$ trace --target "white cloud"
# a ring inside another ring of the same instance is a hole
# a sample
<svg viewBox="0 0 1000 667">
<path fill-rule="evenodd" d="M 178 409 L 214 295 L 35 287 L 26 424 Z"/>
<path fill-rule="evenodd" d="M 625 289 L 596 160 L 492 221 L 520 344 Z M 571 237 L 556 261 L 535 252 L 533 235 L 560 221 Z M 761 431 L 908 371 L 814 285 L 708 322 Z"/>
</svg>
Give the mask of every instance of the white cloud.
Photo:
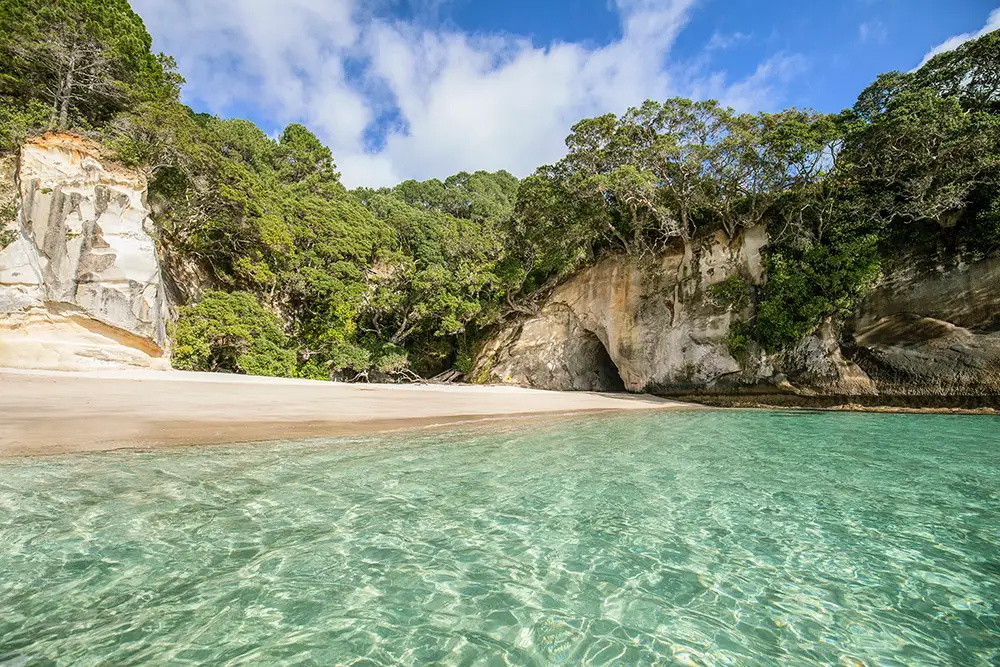
<svg viewBox="0 0 1000 667">
<path fill-rule="evenodd" d="M 989 15 L 986 23 L 983 28 L 976 32 L 965 33 L 953 36 L 936 46 L 925 54 L 920 64 L 922 66 L 935 56 L 941 53 L 953 50 L 968 41 L 975 39 L 993 31 L 1000 29 L 1000 8 L 992 11 Z"/>
<path fill-rule="evenodd" d="M 882 22 L 877 20 L 867 21 L 860 24 L 858 31 L 859 40 L 863 43 L 875 43 L 880 44 L 885 43 L 888 37 L 888 30 Z"/>
<path fill-rule="evenodd" d="M 731 106 L 740 111 L 752 111 L 769 107 L 772 100 L 781 98 L 780 89 L 790 82 L 793 78 L 804 70 L 806 66 L 804 58 L 796 54 L 780 53 L 761 63 L 751 75 L 743 80 L 720 88 L 709 95 L 704 95 L 699 97 L 714 97 L 724 104 Z"/>
<path fill-rule="evenodd" d="M 783 85 L 801 68 L 801 58 L 780 54 L 763 63 L 747 79 L 730 83 L 724 73 L 704 73 L 668 63 L 669 52 L 697 0 L 616 0 L 622 37 L 598 48 L 560 41 L 540 46 L 515 35 L 474 35 L 451 29 L 427 29 L 424 23 L 377 19 L 361 0 L 131 0 L 154 36 L 156 47 L 174 55 L 188 81 L 184 99 L 222 115 L 251 106 L 276 123 L 304 122 L 332 147 L 346 185 L 388 185 L 406 178 L 443 177 L 460 170 L 505 168 L 522 177 L 541 164 L 557 160 L 565 152 L 564 139 L 571 125 L 581 118 L 610 111 L 619 112 L 648 98 L 662 99 L 671 95 L 713 96 L 745 110 L 774 106 Z M 368 150 L 368 136 L 374 126 L 383 134 L 376 150 Z M 387 129 L 382 123 L 387 115 L 400 121 Z"/>
<path fill-rule="evenodd" d="M 705 48 L 707 51 L 724 50 L 731 48 L 742 42 L 751 38 L 753 34 L 747 34 L 738 31 L 730 34 L 724 34 L 719 32 L 715 32 L 710 39 Z"/>
<path fill-rule="evenodd" d="M 753 112 L 779 109 L 784 90 L 793 79 L 804 72 L 807 66 L 805 58 L 798 54 L 778 53 L 760 64 L 749 76 L 737 81 L 729 81 L 724 73 L 703 74 L 698 70 L 693 71 L 687 79 L 678 82 L 679 94 L 694 99 L 715 99 L 725 106 L 729 106 L 740 112 Z"/>
</svg>

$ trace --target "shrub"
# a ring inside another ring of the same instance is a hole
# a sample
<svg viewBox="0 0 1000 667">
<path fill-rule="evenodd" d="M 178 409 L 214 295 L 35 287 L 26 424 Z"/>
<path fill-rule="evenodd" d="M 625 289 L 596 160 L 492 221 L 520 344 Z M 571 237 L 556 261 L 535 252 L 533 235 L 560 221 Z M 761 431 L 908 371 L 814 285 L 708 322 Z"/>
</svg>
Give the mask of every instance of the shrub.
<svg viewBox="0 0 1000 667">
<path fill-rule="evenodd" d="M 976 216 L 964 226 L 961 232 L 961 240 L 966 247 L 987 253 L 1000 249 L 1000 192 L 989 206 L 978 212 Z"/>
<path fill-rule="evenodd" d="M 816 293 L 809 276 L 808 265 L 799 261 L 789 260 L 779 254 L 768 259 L 765 297 L 759 305 L 756 320 L 757 337 L 766 350 L 772 352 L 797 343 L 804 337 L 809 334 L 827 311 L 828 301 Z"/>
<path fill-rule="evenodd" d="M 405 351 L 394 346 L 386 346 L 375 365 L 375 369 L 381 373 L 394 378 L 402 375 L 409 369 L 409 361 L 408 356 Z"/>
<path fill-rule="evenodd" d="M 175 367 L 184 370 L 237 373 L 251 375 L 291 377 L 295 371 L 295 355 L 276 315 L 262 306 L 251 294 L 243 292 L 206 292 L 199 304 L 182 308 L 174 333 L 175 345 L 173 361 Z"/>
<path fill-rule="evenodd" d="M 2 250 L 13 243 L 17 238 L 17 234 L 16 230 L 8 228 L 0 228 L 0 250 Z"/>
<path fill-rule="evenodd" d="M 0 98 L 0 153 L 4 150 L 16 150 L 24 141 L 26 137 L 46 126 L 52 109 L 37 99 L 24 102 Z"/>
<path fill-rule="evenodd" d="M 745 358 L 753 340 L 753 329 L 748 323 L 738 320 L 733 320 L 730 325 L 724 340 L 727 350 L 734 359 L 741 360 Z"/>
<path fill-rule="evenodd" d="M 750 295 L 748 283 L 739 274 L 733 274 L 722 281 L 709 286 L 708 290 L 710 297 L 714 303 L 732 310 L 739 310 L 749 305 Z"/>
<path fill-rule="evenodd" d="M 877 235 L 834 235 L 822 244 L 816 244 L 801 252 L 785 249 L 774 252 L 767 260 L 767 280 L 763 298 L 758 306 L 756 324 L 756 338 L 769 353 L 793 346 L 814 330 L 825 316 L 832 314 L 847 316 L 862 296 L 869 291 L 881 274 L 881 258 L 879 253 Z"/>
<path fill-rule="evenodd" d="M 11 201 L 4 205 L 0 205 L 0 250 L 2 250 L 16 241 L 19 233 L 18 228 L 18 212 L 16 202 L 13 198 Z"/>
</svg>

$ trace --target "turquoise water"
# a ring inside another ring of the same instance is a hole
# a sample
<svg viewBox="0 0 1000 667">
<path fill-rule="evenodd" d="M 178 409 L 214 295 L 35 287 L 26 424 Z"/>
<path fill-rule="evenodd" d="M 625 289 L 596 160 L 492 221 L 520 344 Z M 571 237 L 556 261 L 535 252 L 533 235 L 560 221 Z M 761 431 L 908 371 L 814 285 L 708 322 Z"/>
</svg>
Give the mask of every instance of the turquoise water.
<svg viewBox="0 0 1000 667">
<path fill-rule="evenodd" d="M 482 428 L 363 438 L 147 453 L 131 452 L 0 461 L 0 665 L 579 665 L 1000 665 L 1000 419 L 979 417 L 705 411 L 517 422 Z"/>
</svg>

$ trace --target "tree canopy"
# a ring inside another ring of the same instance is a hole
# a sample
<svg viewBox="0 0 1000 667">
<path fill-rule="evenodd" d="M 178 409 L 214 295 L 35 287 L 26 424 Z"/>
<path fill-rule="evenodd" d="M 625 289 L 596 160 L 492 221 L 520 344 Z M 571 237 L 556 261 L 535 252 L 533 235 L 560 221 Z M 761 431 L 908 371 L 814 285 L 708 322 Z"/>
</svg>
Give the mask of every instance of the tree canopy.
<svg viewBox="0 0 1000 667">
<path fill-rule="evenodd" d="M 71 126 L 95 127 L 107 122 L 117 113 L 142 100 L 176 99 L 182 80 L 174 71 L 174 61 L 169 57 L 151 53 L 151 40 L 140 17 L 133 12 L 127 0 L 57 0 L 41 3 L 24 0 L 0 0 L 0 90 L 4 103 L 4 116 L 25 116 L 24 129 L 41 119 L 43 106 L 47 129 L 67 129 Z M 17 135 L 2 137 L 7 141 L 18 139 Z"/>
</svg>

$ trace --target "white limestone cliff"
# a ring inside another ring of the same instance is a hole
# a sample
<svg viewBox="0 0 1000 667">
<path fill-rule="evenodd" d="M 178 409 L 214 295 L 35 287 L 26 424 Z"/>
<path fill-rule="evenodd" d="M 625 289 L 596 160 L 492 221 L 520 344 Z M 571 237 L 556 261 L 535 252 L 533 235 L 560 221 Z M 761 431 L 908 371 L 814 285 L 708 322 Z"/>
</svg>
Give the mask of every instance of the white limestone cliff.
<svg viewBox="0 0 1000 667">
<path fill-rule="evenodd" d="M 0 367 L 65 370 L 117 367 L 168 368 L 169 355 L 166 331 L 167 301 L 146 201 L 146 182 L 141 175 L 103 159 L 100 145 L 70 135 L 52 134 L 27 142 L 17 160 L 9 159 L 0 168 L 0 317 Z"/>
</svg>

